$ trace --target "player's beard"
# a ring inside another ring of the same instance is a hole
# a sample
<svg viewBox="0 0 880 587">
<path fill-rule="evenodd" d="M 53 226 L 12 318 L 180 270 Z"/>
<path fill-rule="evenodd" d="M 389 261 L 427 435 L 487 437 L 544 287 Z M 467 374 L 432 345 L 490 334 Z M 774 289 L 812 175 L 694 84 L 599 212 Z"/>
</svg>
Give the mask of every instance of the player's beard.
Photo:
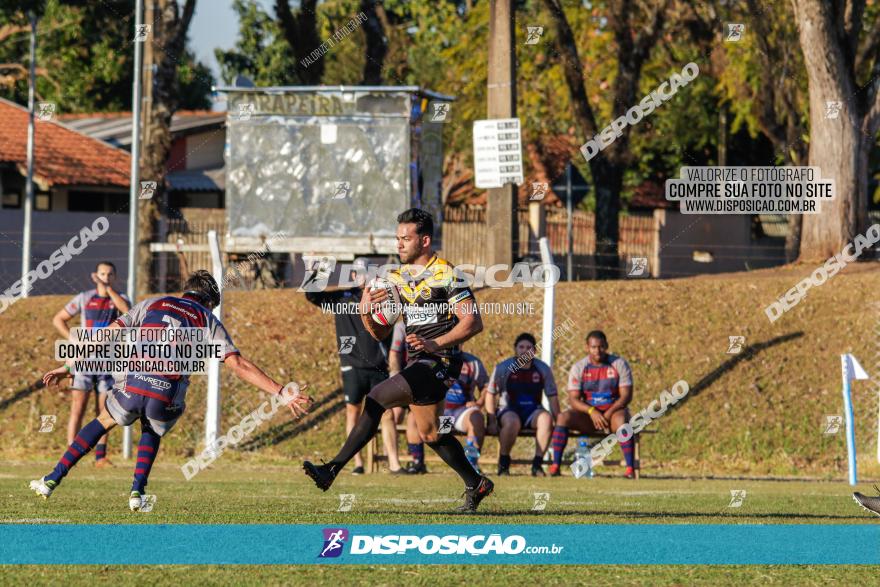
<svg viewBox="0 0 880 587">
<path fill-rule="evenodd" d="M 416 246 L 418 247 L 414 249 L 409 251 L 399 251 L 399 256 L 402 264 L 411 264 L 414 260 L 418 258 L 422 255 L 423 249 L 421 246 Z"/>
</svg>

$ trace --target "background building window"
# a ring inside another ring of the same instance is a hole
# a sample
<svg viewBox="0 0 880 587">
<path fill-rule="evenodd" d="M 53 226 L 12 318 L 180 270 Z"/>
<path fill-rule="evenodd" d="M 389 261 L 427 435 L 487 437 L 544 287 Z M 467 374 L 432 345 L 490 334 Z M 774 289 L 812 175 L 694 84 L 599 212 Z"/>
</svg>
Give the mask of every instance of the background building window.
<svg viewBox="0 0 880 587">
<path fill-rule="evenodd" d="M 51 210 L 51 193 L 40 193 L 35 195 L 35 210 L 42 211 L 47 211 Z"/>
<path fill-rule="evenodd" d="M 14 192 L 9 193 L 4 193 L 2 196 L 2 208 L 21 208 L 21 194 Z"/>
</svg>

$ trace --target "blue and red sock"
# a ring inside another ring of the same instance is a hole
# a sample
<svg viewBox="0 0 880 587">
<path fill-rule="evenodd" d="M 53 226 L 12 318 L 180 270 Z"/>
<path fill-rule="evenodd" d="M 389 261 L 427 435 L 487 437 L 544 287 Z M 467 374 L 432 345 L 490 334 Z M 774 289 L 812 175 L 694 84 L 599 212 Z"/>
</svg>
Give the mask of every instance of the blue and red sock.
<svg viewBox="0 0 880 587">
<path fill-rule="evenodd" d="M 155 431 L 150 428 L 145 426 L 142 431 L 142 434 L 138 445 L 138 449 L 136 465 L 132 487 L 132 491 L 137 491 L 143 494 L 148 481 L 148 477 L 159 449 L 161 438 Z"/>
<path fill-rule="evenodd" d="M 71 468 L 97 444 L 99 440 L 107 431 L 100 421 L 96 418 L 80 430 L 72 443 L 56 465 L 53 471 L 44 478 L 59 483 L 68 473 Z"/>
<path fill-rule="evenodd" d="M 627 468 L 634 468 L 634 441 L 632 437 L 626 441 L 620 443 L 623 454 Z"/>
<path fill-rule="evenodd" d="M 561 465 L 564 451 L 568 440 L 568 428 L 563 426 L 555 426 L 553 431 L 551 444 L 553 452 L 553 463 L 556 465 Z"/>
<path fill-rule="evenodd" d="M 419 466 L 424 463 L 424 443 L 408 443 L 408 451 L 412 458 L 414 465 Z"/>
<path fill-rule="evenodd" d="M 468 443 L 473 445 L 473 446 L 477 451 L 477 455 L 468 455 L 468 460 L 475 468 L 478 467 L 478 463 L 480 446 L 478 442 L 476 437 L 470 437 L 466 438 Z M 467 449 L 466 452 L 467 455 Z"/>
<path fill-rule="evenodd" d="M 102 443 L 98 443 L 95 448 L 95 460 L 97 461 L 106 458 L 106 444 Z"/>
</svg>

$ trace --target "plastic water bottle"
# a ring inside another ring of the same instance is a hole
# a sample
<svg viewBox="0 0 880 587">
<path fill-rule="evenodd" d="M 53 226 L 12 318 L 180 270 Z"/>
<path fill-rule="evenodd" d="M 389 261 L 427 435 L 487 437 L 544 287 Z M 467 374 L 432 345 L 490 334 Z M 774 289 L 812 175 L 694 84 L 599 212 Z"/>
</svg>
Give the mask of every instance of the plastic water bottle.
<svg viewBox="0 0 880 587">
<path fill-rule="evenodd" d="M 480 453 L 473 440 L 469 439 L 466 444 L 465 449 L 465 453 L 468 460 L 477 471 L 478 469 L 477 463 L 480 456 Z"/>
<path fill-rule="evenodd" d="M 575 462 L 580 464 L 584 469 L 583 475 L 580 477 L 583 478 L 587 477 L 592 478 L 595 476 L 592 468 L 592 461 L 590 453 L 590 446 L 586 437 L 581 437 L 579 440 L 575 456 Z"/>
</svg>

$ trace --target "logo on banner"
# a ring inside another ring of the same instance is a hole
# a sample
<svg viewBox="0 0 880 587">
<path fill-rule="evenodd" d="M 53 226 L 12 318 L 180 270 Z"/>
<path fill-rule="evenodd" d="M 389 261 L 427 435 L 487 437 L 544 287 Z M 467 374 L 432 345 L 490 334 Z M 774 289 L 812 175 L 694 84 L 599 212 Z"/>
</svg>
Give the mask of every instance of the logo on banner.
<svg viewBox="0 0 880 587">
<path fill-rule="evenodd" d="M 534 503 L 531 511 L 544 511 L 550 499 L 550 494 L 547 492 L 535 492 L 534 495 Z"/>
<path fill-rule="evenodd" d="M 57 415 L 40 415 L 41 423 L 40 427 L 39 432 L 48 433 L 52 432 L 57 421 Z"/>
<path fill-rule="evenodd" d="M 727 354 L 739 354 L 741 353 L 746 342 L 745 336 L 735 335 L 737 336 L 729 336 L 729 344 Z"/>
<path fill-rule="evenodd" d="M 339 494 L 340 503 L 337 511 L 342 512 L 346 512 L 351 511 L 355 501 L 355 494 Z"/>
<path fill-rule="evenodd" d="M 737 508 L 742 506 L 747 494 L 747 490 L 730 490 L 731 500 L 727 507 L 733 508 Z"/>
<path fill-rule="evenodd" d="M 827 435 L 834 434 L 838 433 L 841 428 L 843 424 L 843 417 L 839 415 L 826 415 L 826 424 L 825 429 L 823 433 Z"/>
<path fill-rule="evenodd" d="M 326 528 L 321 531 L 323 531 L 324 539 L 322 550 L 318 558 L 335 558 L 340 556 L 343 551 L 343 547 L 349 536 L 348 530 L 340 528 Z"/>
<path fill-rule="evenodd" d="M 447 434 L 452 432 L 455 420 L 454 416 L 440 416 L 438 430 L 438 434 Z"/>
</svg>

